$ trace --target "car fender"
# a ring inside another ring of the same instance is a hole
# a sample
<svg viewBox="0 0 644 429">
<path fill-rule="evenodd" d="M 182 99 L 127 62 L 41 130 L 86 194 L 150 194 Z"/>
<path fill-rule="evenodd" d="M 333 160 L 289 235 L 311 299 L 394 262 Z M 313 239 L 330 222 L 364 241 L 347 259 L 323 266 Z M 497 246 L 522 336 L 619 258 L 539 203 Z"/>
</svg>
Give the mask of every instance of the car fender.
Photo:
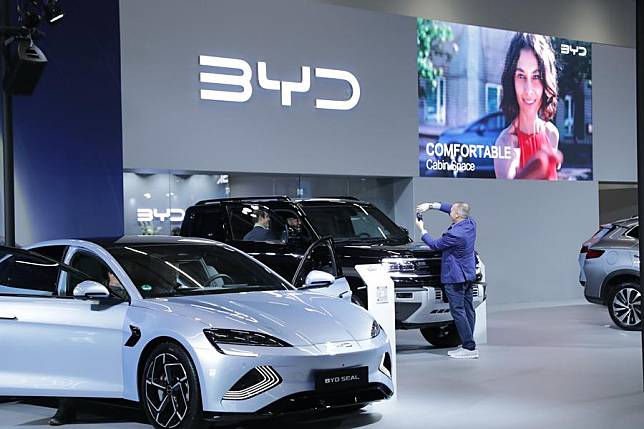
<svg viewBox="0 0 644 429">
<path fill-rule="evenodd" d="M 124 399 L 139 401 L 139 370 L 143 371 L 144 359 L 143 354 L 149 352 L 149 347 L 165 339 L 175 342 L 182 346 L 190 356 L 198 374 L 201 391 L 205 393 L 204 384 L 206 379 L 201 360 L 203 348 L 216 354 L 214 348 L 203 334 L 203 330 L 206 326 L 203 322 L 192 320 L 174 313 L 154 311 L 147 308 L 132 306 L 126 325 L 131 330 L 138 330 L 140 336 L 137 340 L 133 333 L 124 344 L 123 349 Z M 202 392 L 202 400 L 207 400 L 205 399 Z"/>
<path fill-rule="evenodd" d="M 602 283 L 600 293 L 603 300 L 607 297 L 607 290 L 606 286 L 610 284 L 613 279 L 620 276 L 632 276 L 638 279 L 640 278 L 640 272 L 636 270 L 632 269 L 621 269 L 612 272 L 605 277 Z"/>
</svg>

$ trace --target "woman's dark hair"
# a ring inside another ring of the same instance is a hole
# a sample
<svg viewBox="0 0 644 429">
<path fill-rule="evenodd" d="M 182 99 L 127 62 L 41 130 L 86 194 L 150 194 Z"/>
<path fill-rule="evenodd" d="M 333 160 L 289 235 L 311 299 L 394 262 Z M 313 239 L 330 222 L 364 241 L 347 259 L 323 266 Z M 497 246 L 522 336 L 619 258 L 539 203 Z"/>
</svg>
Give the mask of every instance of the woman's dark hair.
<svg viewBox="0 0 644 429">
<path fill-rule="evenodd" d="M 548 121 L 554 117 L 557 109 L 558 93 L 557 74 L 555 54 L 549 38 L 545 36 L 528 33 L 517 33 L 511 41 L 507 53 L 501 81 L 503 90 L 502 100 L 500 105 L 508 125 L 518 116 L 519 110 L 514 83 L 514 77 L 521 50 L 528 49 L 534 53 L 537 60 L 542 84 L 544 89 L 539 110 L 539 114 L 542 119 Z"/>
</svg>

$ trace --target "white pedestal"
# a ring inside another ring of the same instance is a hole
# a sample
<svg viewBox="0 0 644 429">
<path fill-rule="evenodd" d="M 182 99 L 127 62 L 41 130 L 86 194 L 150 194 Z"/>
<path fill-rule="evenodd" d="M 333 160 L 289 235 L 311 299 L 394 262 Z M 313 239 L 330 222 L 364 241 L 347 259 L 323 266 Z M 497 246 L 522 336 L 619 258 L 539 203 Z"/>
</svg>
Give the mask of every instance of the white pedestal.
<svg viewBox="0 0 644 429">
<path fill-rule="evenodd" d="M 396 361 L 395 312 L 395 301 L 394 284 L 388 273 L 381 264 L 368 264 L 364 265 L 356 265 L 355 268 L 364 281 L 367 286 L 368 310 L 378 322 L 384 330 L 389 340 L 391 346 L 392 372 L 392 379 L 394 387 L 394 395 L 396 395 L 397 366 Z"/>
<path fill-rule="evenodd" d="M 477 345 L 482 344 L 487 344 L 487 300 L 485 300 L 475 309 L 476 319 L 474 333 L 474 340 Z"/>
</svg>

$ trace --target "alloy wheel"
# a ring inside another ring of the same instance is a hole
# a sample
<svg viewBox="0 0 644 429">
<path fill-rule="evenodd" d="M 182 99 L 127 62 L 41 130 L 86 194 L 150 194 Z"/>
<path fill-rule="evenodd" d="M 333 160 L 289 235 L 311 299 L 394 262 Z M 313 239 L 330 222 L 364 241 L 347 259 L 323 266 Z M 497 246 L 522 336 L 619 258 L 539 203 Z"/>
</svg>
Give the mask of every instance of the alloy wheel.
<svg viewBox="0 0 644 429">
<path fill-rule="evenodd" d="M 161 353 L 154 358 L 145 375 L 145 388 L 146 404 L 151 415 L 160 427 L 171 429 L 180 425 L 188 413 L 190 401 L 190 388 L 186 369 L 176 356 L 170 353 Z"/>
<path fill-rule="evenodd" d="M 640 326 L 641 320 L 641 293 L 637 289 L 629 287 L 624 287 L 615 294 L 612 303 L 613 315 L 625 326 L 632 327 L 636 327 Z"/>
</svg>

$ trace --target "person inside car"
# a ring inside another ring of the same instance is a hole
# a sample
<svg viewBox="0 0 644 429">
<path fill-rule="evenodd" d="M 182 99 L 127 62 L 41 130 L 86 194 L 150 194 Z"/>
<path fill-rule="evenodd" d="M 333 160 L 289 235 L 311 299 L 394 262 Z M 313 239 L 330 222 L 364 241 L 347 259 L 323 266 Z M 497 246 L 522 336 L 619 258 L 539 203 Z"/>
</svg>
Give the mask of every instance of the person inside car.
<svg viewBox="0 0 644 429">
<path fill-rule="evenodd" d="M 270 241 L 275 239 L 270 229 L 270 216 L 266 211 L 262 210 L 257 210 L 251 215 L 257 219 L 253 227 L 243 238 L 243 240 L 248 241 Z"/>
</svg>

